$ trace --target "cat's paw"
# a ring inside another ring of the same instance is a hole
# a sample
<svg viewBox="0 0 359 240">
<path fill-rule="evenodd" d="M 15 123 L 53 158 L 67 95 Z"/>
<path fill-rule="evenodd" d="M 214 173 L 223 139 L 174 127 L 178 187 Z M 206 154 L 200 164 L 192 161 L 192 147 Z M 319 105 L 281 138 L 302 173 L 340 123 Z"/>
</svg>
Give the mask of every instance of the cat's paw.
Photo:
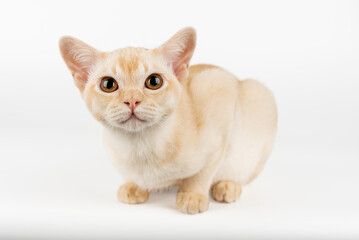
<svg viewBox="0 0 359 240">
<path fill-rule="evenodd" d="M 143 203 L 147 201 L 149 197 L 149 192 L 140 188 L 135 184 L 131 182 L 127 182 L 119 188 L 117 196 L 118 196 L 119 201 L 126 203 L 132 204 Z"/>
<path fill-rule="evenodd" d="M 216 201 L 220 202 L 224 202 L 228 203 L 233 202 L 240 196 L 241 192 L 241 185 L 232 181 L 220 181 L 213 186 L 212 191 L 212 196 Z"/>
<path fill-rule="evenodd" d="M 193 214 L 203 212 L 207 210 L 209 205 L 209 200 L 208 196 L 206 196 L 193 192 L 180 192 L 177 194 L 176 201 L 176 208 L 180 211 L 184 213 Z"/>
</svg>

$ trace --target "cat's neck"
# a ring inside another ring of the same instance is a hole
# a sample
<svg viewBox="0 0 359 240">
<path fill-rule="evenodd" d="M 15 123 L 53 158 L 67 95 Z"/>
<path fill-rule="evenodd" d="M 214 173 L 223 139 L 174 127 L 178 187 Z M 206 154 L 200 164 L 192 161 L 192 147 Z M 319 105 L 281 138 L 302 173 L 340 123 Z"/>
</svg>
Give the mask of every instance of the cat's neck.
<svg viewBox="0 0 359 240">
<path fill-rule="evenodd" d="M 114 138 L 127 146 L 127 148 L 140 158 L 142 156 L 152 157 L 163 158 L 169 157 L 170 154 L 173 158 L 186 140 L 185 133 L 191 132 L 189 121 L 191 121 L 190 107 L 187 95 L 183 94 L 177 107 L 174 112 L 155 125 L 138 132 L 130 132 L 118 129 L 114 129 L 106 128 L 106 134 L 110 134 Z"/>
</svg>

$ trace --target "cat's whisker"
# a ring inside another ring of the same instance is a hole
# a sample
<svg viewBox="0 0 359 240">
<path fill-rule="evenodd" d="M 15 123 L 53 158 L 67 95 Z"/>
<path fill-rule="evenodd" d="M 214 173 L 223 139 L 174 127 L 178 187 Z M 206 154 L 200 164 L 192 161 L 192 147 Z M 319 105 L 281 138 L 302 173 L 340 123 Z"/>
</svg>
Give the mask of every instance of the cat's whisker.
<svg viewBox="0 0 359 240">
<path fill-rule="evenodd" d="M 154 118 L 157 114 L 158 116 L 158 114 L 151 112 L 142 111 L 138 111 L 137 113 L 136 111 L 136 115 L 148 117 Z"/>
<path fill-rule="evenodd" d="M 158 108 L 156 107 L 149 106 L 145 106 L 141 108 L 143 108 L 143 109 L 156 111 Z"/>
<path fill-rule="evenodd" d="M 156 112 L 146 111 L 140 110 L 142 111 L 136 111 L 136 114 L 145 114 L 152 115 L 156 115 Z"/>
<path fill-rule="evenodd" d="M 113 121 L 119 121 L 120 119 L 121 122 L 127 119 L 129 117 L 117 117 L 119 118 L 110 119 Z"/>
<path fill-rule="evenodd" d="M 112 109 L 107 112 L 109 113 L 117 113 L 122 111 L 124 110 L 118 109 Z"/>
<path fill-rule="evenodd" d="M 122 120 L 128 118 L 128 116 L 123 115 L 119 115 L 121 116 L 118 116 L 110 118 L 111 121 L 115 121 Z"/>
</svg>

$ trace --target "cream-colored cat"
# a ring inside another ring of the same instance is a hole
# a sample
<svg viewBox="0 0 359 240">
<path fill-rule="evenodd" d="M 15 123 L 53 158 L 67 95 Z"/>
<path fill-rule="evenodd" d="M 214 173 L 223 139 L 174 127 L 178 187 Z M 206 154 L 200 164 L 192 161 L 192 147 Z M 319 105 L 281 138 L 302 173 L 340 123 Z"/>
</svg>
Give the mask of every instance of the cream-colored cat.
<svg viewBox="0 0 359 240">
<path fill-rule="evenodd" d="M 277 116 L 275 103 L 271 92 L 255 80 L 240 81 L 234 76 L 221 68 L 210 65 L 189 65 L 196 43 L 196 34 L 194 28 L 186 28 L 181 30 L 165 43 L 156 49 L 134 48 L 130 47 L 108 52 L 101 52 L 72 37 L 64 37 L 59 41 L 62 55 L 73 76 L 75 83 L 93 116 L 105 126 L 105 147 L 116 166 L 127 180 L 119 189 L 118 196 L 119 200 L 126 203 L 142 203 L 148 199 L 150 190 L 179 186 L 176 202 L 176 208 L 185 213 L 198 213 L 207 210 L 209 203 L 209 192 L 211 188 L 213 198 L 220 202 L 233 202 L 239 197 L 243 185 L 252 180 L 261 170 L 272 148 L 276 131 Z"/>
</svg>

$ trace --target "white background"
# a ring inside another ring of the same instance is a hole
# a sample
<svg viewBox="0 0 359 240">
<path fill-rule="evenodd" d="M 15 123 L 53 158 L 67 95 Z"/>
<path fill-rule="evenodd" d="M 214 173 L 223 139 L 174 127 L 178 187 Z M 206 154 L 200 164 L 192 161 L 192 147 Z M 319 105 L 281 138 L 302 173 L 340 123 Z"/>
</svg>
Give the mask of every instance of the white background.
<svg viewBox="0 0 359 240">
<path fill-rule="evenodd" d="M 185 1 L 48 1 L 9 1 L 0 3 L 0 212 L 0 238 L 64 239 L 152 238 L 201 238 L 205 239 L 256 238 L 359 238 L 359 195 L 358 191 L 359 143 L 359 1 Z M 73 35 L 99 49 L 107 51 L 127 46 L 156 47 L 185 25 L 197 28 L 198 40 L 192 63 L 210 63 L 226 68 L 242 79 L 250 77 L 260 80 L 272 90 L 276 98 L 279 111 L 279 130 L 275 149 L 261 175 L 245 189 L 240 199 L 235 204 L 222 204 L 211 201 L 209 210 L 202 214 L 192 216 L 179 213 L 174 207 L 176 191 L 152 194 L 148 202 L 142 205 L 127 205 L 117 202 L 116 193 L 122 179 L 111 165 L 102 146 L 102 127 L 90 116 L 59 53 L 57 40 L 63 35 Z"/>
</svg>

